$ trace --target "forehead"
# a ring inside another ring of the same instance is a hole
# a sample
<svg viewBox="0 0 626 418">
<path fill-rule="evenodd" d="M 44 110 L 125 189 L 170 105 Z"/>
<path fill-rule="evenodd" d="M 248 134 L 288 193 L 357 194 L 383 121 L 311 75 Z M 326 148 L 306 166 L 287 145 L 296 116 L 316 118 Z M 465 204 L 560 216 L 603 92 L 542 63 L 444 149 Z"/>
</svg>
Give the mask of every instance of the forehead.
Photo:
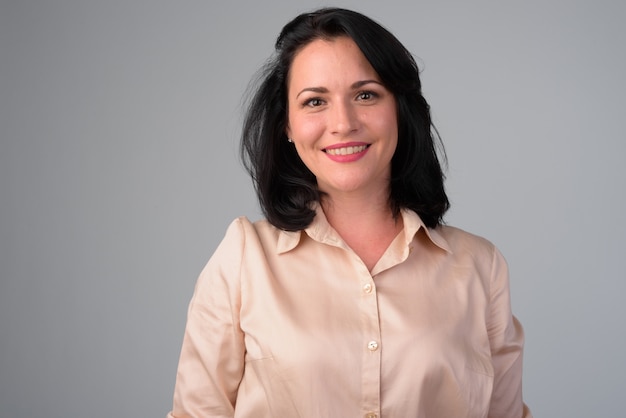
<svg viewBox="0 0 626 418">
<path fill-rule="evenodd" d="M 304 82 L 324 82 L 339 81 L 343 78 L 357 78 L 364 77 L 379 80 L 378 75 L 357 45 L 352 39 L 346 36 L 341 36 L 335 38 L 314 40 L 304 46 L 295 54 L 289 71 L 288 84 Z"/>
</svg>

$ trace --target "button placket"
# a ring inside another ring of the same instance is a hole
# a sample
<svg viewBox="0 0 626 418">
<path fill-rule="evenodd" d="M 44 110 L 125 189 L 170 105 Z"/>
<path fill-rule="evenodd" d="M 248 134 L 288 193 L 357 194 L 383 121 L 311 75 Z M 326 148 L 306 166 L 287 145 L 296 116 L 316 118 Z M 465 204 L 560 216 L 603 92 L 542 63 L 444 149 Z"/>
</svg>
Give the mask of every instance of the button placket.
<svg viewBox="0 0 626 418">
<path fill-rule="evenodd" d="M 377 418 L 380 405 L 380 389 L 381 345 L 380 320 L 378 308 L 377 290 L 373 277 L 369 274 L 361 277 L 360 290 L 362 297 L 360 303 L 361 309 L 363 345 L 362 358 L 362 392 L 363 396 L 362 401 L 362 416 L 369 418 Z"/>
<path fill-rule="evenodd" d="M 367 284 L 363 285 L 363 292 L 366 294 L 368 294 L 372 293 L 373 289 L 373 285 L 370 283 L 365 283 Z"/>
</svg>

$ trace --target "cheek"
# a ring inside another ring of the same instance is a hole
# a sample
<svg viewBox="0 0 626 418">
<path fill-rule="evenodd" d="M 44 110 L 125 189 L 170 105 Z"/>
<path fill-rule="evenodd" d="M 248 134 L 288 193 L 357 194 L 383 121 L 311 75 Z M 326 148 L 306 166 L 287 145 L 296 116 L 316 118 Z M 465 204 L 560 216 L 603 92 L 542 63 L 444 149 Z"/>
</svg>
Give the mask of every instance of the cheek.
<svg viewBox="0 0 626 418">
<path fill-rule="evenodd" d="M 385 138 L 386 142 L 397 142 L 398 132 L 398 126 L 396 116 L 392 113 L 387 112 L 383 114 L 379 114 L 374 117 L 368 119 L 369 121 L 369 126 L 374 133 L 381 138 Z"/>
<path fill-rule="evenodd" d="M 324 125 L 323 120 L 319 117 L 312 117 L 309 115 L 306 117 L 299 117 L 297 116 L 289 118 L 289 129 L 292 139 L 301 144 L 306 145 L 311 143 L 320 138 L 324 130 Z"/>
<path fill-rule="evenodd" d="M 398 124 L 397 115 L 394 108 L 386 114 L 384 118 L 381 118 L 381 129 L 387 132 L 390 137 L 394 138 L 394 142 L 398 143 L 397 142 L 398 132 Z"/>
</svg>

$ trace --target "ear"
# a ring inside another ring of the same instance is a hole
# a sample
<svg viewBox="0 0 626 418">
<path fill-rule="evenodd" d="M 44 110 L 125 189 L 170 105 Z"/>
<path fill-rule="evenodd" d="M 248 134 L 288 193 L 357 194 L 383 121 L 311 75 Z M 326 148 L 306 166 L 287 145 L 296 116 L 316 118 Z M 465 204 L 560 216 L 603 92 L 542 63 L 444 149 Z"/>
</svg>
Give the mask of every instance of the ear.
<svg viewBox="0 0 626 418">
<path fill-rule="evenodd" d="M 285 129 L 285 132 L 287 136 L 287 138 L 291 138 L 292 137 L 291 134 L 291 130 L 289 125 L 288 123 Z"/>
</svg>

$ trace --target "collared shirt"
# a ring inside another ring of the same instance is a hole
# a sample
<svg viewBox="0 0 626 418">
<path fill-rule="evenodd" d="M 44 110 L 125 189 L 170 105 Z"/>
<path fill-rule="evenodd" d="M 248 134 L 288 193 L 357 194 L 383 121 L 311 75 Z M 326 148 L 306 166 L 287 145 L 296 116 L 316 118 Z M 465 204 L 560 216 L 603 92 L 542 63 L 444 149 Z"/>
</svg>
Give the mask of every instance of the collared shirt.
<svg viewBox="0 0 626 418">
<path fill-rule="evenodd" d="M 426 228 L 417 214 L 406 209 L 402 213 L 404 227 L 371 272 L 329 224 L 320 208 L 313 222 L 305 231 L 285 232 L 264 221 L 253 223 L 242 217 L 233 222 L 199 278 L 190 305 L 176 381 L 173 410 L 167 417 L 308 418 L 391 418 L 532 417 L 522 400 L 522 364 L 523 330 L 511 313 L 507 264 L 498 250 L 487 240 L 449 226 Z"/>
</svg>

